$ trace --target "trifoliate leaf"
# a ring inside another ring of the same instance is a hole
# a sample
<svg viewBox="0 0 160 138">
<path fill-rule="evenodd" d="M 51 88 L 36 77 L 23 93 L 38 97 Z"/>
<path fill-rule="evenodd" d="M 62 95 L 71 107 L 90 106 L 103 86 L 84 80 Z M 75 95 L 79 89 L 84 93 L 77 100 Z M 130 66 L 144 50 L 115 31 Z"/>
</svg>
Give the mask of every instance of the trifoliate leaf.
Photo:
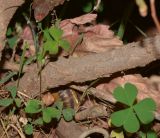
<svg viewBox="0 0 160 138">
<path fill-rule="evenodd" d="M 141 101 L 135 105 L 133 107 L 139 119 L 143 124 L 147 124 L 153 121 L 154 119 L 154 113 L 156 109 L 156 105 L 154 101 L 152 100 L 154 99 L 148 98 L 145 99 Z"/>
<path fill-rule="evenodd" d="M 39 100 L 33 99 L 35 100 L 29 100 L 25 108 L 25 112 L 28 113 L 39 113 L 41 110 L 41 102 Z"/>
<path fill-rule="evenodd" d="M 125 109 L 120 111 L 114 112 L 115 113 L 111 114 L 111 118 L 112 124 L 118 127 L 123 126 L 126 131 L 131 133 L 135 133 L 134 132 L 138 131 L 138 130 L 140 126 L 139 122 L 137 118 L 132 109 L 133 108 L 127 108 L 129 109 Z"/>
<path fill-rule="evenodd" d="M 132 106 L 136 98 L 138 92 L 137 88 L 133 85 L 129 83 L 127 83 L 123 86 L 125 87 L 123 88 L 120 86 L 116 88 L 115 89 L 113 93 L 113 95 L 118 102 L 120 102 L 129 106 Z"/>
<path fill-rule="evenodd" d="M 12 104 L 13 103 L 13 99 L 9 98 L 5 98 L 7 99 L 0 99 L 0 106 L 5 106 L 6 107 Z"/>
<path fill-rule="evenodd" d="M 25 134 L 29 135 L 33 134 L 33 126 L 30 124 L 28 124 L 24 126 L 24 128 Z"/>
</svg>

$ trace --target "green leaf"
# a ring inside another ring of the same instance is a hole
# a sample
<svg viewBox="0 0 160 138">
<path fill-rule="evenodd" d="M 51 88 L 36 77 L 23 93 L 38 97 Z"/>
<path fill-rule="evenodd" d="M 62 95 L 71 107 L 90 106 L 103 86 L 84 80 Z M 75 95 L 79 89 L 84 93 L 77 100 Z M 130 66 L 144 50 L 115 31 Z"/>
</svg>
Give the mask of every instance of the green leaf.
<svg viewBox="0 0 160 138">
<path fill-rule="evenodd" d="M 147 138 L 158 138 L 158 137 L 154 131 L 152 130 L 151 130 L 147 132 Z"/>
<path fill-rule="evenodd" d="M 146 134 L 144 132 L 140 131 L 139 134 L 140 138 L 146 138 Z"/>
<path fill-rule="evenodd" d="M 15 102 L 17 107 L 20 107 L 22 102 L 21 99 L 17 98 L 15 98 Z"/>
<path fill-rule="evenodd" d="M 59 41 L 59 46 L 63 48 L 65 51 L 69 51 L 70 49 L 70 45 L 68 41 L 66 40 L 63 40 Z"/>
<path fill-rule="evenodd" d="M 34 100 L 29 100 L 25 108 L 25 112 L 28 113 L 37 113 L 41 112 L 41 102 L 39 100 L 33 99 Z"/>
<path fill-rule="evenodd" d="M 48 50 L 49 54 L 57 54 L 58 52 L 58 43 L 55 41 L 47 41 L 43 44 L 44 50 L 46 53 Z"/>
<path fill-rule="evenodd" d="M 53 38 L 50 36 L 49 31 L 50 30 L 46 29 L 44 30 L 43 31 L 44 37 L 44 41 L 53 41 Z"/>
<path fill-rule="evenodd" d="M 9 72 L 7 75 L 0 80 L 0 84 L 3 84 L 10 80 L 13 76 L 17 74 L 17 72 Z"/>
<path fill-rule="evenodd" d="M 132 106 L 136 98 L 138 92 L 137 88 L 133 85 L 129 83 L 127 83 L 123 86 L 125 87 L 123 88 L 120 86 L 116 88 L 115 89 L 113 93 L 114 98 L 118 101 L 129 106 Z"/>
<path fill-rule="evenodd" d="M 52 119 L 51 114 L 52 114 L 50 109 L 46 108 L 47 109 L 43 109 L 42 112 L 42 117 L 44 122 L 46 123 L 50 123 Z"/>
<path fill-rule="evenodd" d="M 132 133 L 137 132 L 140 126 L 139 122 L 137 118 L 132 109 L 133 108 L 127 108 L 129 109 L 125 109 L 120 111 L 114 112 L 115 113 L 111 114 L 111 118 L 112 124 L 118 127 L 119 127 L 123 126 L 126 131 Z"/>
<path fill-rule="evenodd" d="M 7 41 L 9 45 L 9 46 L 12 50 L 15 45 L 17 41 L 18 37 L 17 36 L 13 36 L 13 37 L 7 39 Z"/>
<path fill-rule="evenodd" d="M 56 101 L 54 104 L 55 108 L 56 106 L 61 112 L 63 108 L 63 102 L 61 101 Z"/>
<path fill-rule="evenodd" d="M 65 108 L 67 109 L 63 109 L 62 113 L 64 118 L 66 121 L 70 121 L 74 119 L 73 118 L 75 114 L 74 109 L 70 108 Z"/>
<path fill-rule="evenodd" d="M 83 7 L 83 12 L 87 13 L 91 11 L 93 9 L 93 5 L 91 1 L 87 2 Z"/>
<path fill-rule="evenodd" d="M 154 99 L 148 98 L 145 99 L 141 101 L 135 105 L 134 104 L 133 108 L 135 111 L 138 117 L 143 124 L 148 124 L 154 120 L 154 112 L 156 109 L 156 105 L 154 101 L 152 100 Z"/>
<path fill-rule="evenodd" d="M 13 103 L 13 99 L 9 98 L 5 98 L 7 99 L 0 99 L 0 106 L 5 106 L 6 107 L 12 104 Z"/>
<path fill-rule="evenodd" d="M 52 107 L 48 107 L 45 109 L 43 109 L 42 113 L 43 111 L 43 118 L 44 122 L 48 123 L 51 122 L 52 117 L 53 118 L 57 118 L 55 119 L 59 120 L 61 116 L 61 112 L 57 109 Z"/>
<path fill-rule="evenodd" d="M 17 87 L 15 86 L 9 86 L 6 88 L 7 90 L 8 91 L 11 93 L 12 98 L 15 98 L 17 94 Z"/>
<path fill-rule="evenodd" d="M 61 39 L 63 32 L 64 31 L 59 28 L 55 26 L 52 26 L 49 30 L 50 35 L 57 41 L 59 41 Z"/>
<path fill-rule="evenodd" d="M 43 124 L 43 119 L 44 118 L 40 117 L 34 121 L 33 120 L 33 124 L 38 125 L 43 125 L 44 123 Z"/>
<path fill-rule="evenodd" d="M 51 107 L 52 109 L 52 118 L 56 118 L 58 121 L 61 117 L 61 111 L 55 108 Z"/>
<path fill-rule="evenodd" d="M 6 34 L 7 38 L 9 36 L 11 36 L 12 32 L 13 32 L 11 27 L 8 27 Z"/>
<path fill-rule="evenodd" d="M 27 65 L 31 64 L 35 59 L 36 61 L 36 56 L 35 55 L 30 57 L 25 61 L 25 63 L 23 64 Z"/>
<path fill-rule="evenodd" d="M 33 126 L 30 124 L 28 124 L 24 126 L 24 130 L 25 134 L 29 135 L 33 134 Z"/>
</svg>

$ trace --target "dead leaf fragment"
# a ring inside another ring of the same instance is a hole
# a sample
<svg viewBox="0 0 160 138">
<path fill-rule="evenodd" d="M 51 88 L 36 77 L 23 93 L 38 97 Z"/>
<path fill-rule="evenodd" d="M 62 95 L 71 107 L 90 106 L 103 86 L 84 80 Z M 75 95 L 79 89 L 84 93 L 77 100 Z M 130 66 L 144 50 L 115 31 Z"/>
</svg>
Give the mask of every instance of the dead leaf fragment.
<svg viewBox="0 0 160 138">
<path fill-rule="evenodd" d="M 65 0 L 34 0 L 33 3 L 32 7 L 34 10 L 34 16 L 36 20 L 36 21 L 40 21 L 44 19 L 48 14 L 48 13 L 54 9 L 54 7 L 59 6 L 57 5 L 63 4 Z"/>
</svg>

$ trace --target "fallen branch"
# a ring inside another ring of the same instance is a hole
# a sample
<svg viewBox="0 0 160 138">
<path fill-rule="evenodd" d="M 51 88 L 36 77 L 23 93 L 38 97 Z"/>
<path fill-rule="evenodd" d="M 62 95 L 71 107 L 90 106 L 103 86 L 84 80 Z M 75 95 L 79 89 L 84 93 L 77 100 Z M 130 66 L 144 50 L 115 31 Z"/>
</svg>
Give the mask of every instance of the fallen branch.
<svg viewBox="0 0 160 138">
<path fill-rule="evenodd" d="M 152 38 L 148 38 L 143 41 L 140 42 L 132 43 L 126 45 L 121 48 L 113 49 L 112 51 L 96 54 L 86 56 L 79 58 L 74 58 L 72 57 L 68 59 L 62 58 L 61 57 L 58 61 L 49 63 L 44 69 L 41 76 L 42 77 L 41 88 L 43 93 L 47 88 L 52 88 L 67 84 L 72 82 L 76 82 L 78 83 L 87 81 L 102 77 L 108 77 L 113 73 L 120 71 L 131 69 L 137 67 L 142 67 L 158 59 L 160 59 L 160 35 L 158 35 Z M 34 66 L 28 70 L 24 75 L 20 81 L 20 91 L 24 90 L 25 93 L 29 95 L 37 95 L 39 92 L 40 84 L 39 82 L 40 80 L 37 74 L 38 70 L 36 65 L 32 65 Z"/>
</svg>

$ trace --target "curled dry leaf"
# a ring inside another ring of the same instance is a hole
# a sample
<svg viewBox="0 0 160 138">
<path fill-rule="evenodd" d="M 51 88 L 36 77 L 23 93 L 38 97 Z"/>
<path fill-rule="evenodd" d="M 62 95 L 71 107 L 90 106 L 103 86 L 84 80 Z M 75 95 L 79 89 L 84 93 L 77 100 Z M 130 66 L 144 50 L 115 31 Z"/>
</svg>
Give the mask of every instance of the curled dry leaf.
<svg viewBox="0 0 160 138">
<path fill-rule="evenodd" d="M 44 95 L 43 94 L 42 99 L 43 103 L 47 106 L 48 106 L 54 103 L 55 102 L 55 98 L 54 97 L 51 93 L 48 93 Z"/>
<path fill-rule="evenodd" d="M 160 93 L 159 95 L 160 88 L 159 90 L 154 86 L 152 81 L 149 81 L 151 80 L 147 78 L 143 78 L 141 75 L 137 74 L 135 75 L 124 75 L 126 76 L 116 78 L 112 80 L 108 83 L 104 83 L 97 86 L 96 88 L 99 90 L 106 90 L 108 92 L 112 93 L 115 88 L 119 85 L 123 85 L 127 82 L 129 82 L 135 85 L 138 89 L 138 100 L 142 100 L 142 99 L 150 97 L 151 98 L 156 102 L 157 106 L 157 112 L 159 112 L 160 114 Z"/>
<path fill-rule="evenodd" d="M 61 22 L 60 25 L 61 28 L 64 32 L 63 37 L 67 39 L 70 43 L 72 49 L 75 49 L 74 55 L 72 56 L 77 56 L 77 52 L 79 54 L 80 52 L 85 54 L 88 53 L 96 53 L 108 51 L 114 48 L 121 47 L 121 46 L 123 43 L 122 41 L 117 38 L 119 37 L 114 36 L 114 34 L 110 29 L 109 31 L 109 26 L 100 24 L 94 25 L 94 23 L 93 23 L 96 19 L 97 15 L 95 14 L 88 14 L 72 19 L 68 19 Z M 82 34 L 83 32 L 83 40 L 81 44 L 76 45 L 77 40 L 80 38 L 80 34 Z M 85 25 L 86 23 L 90 23 L 91 25 L 86 27 Z"/>
</svg>

